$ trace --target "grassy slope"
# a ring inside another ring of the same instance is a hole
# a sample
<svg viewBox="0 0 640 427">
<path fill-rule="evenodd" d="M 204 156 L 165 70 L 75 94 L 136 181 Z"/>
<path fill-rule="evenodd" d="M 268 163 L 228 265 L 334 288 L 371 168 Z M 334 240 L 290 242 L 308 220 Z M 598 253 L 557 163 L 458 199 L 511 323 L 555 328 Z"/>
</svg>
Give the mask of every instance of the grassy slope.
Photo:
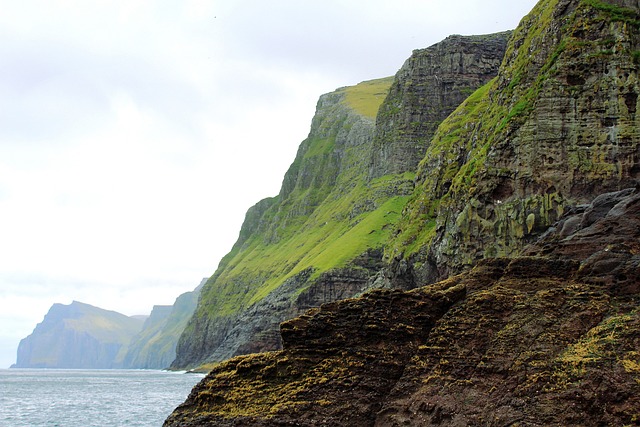
<svg viewBox="0 0 640 427">
<path fill-rule="evenodd" d="M 297 187 L 283 200 L 279 200 L 262 216 L 261 221 L 271 225 L 247 237 L 242 247 L 237 247 L 225 257 L 219 270 L 205 287 L 202 299 L 205 303 L 199 304 L 198 313 L 220 316 L 229 315 L 262 299 L 289 278 L 307 269 L 313 269 L 312 279 L 329 270 L 345 266 L 348 262 L 372 247 L 380 247 L 388 240 L 393 228 L 388 226 L 398 221 L 407 197 L 386 197 L 382 193 L 394 180 L 408 177 L 383 177 L 372 182 L 366 182 L 367 159 L 362 157 L 362 148 L 348 146 L 343 148 L 340 173 L 336 183 L 326 184 L 319 182 L 306 188 Z M 342 96 L 342 105 L 365 117 L 372 118 L 382 102 L 394 78 L 385 78 L 337 90 Z M 303 144 L 308 144 L 304 153 L 296 162 L 323 165 L 335 152 L 335 136 L 320 138 L 312 136 Z M 377 208 L 354 215 L 354 207 L 364 200 L 370 200 Z M 295 214 L 301 206 L 306 207 L 311 213 Z M 306 167 L 295 164 L 291 167 Z M 322 165 L 317 171 L 321 175 Z"/>
<path fill-rule="evenodd" d="M 374 119 L 380 106 L 386 97 L 394 78 L 392 77 L 363 82 L 357 85 L 345 88 L 346 96 L 345 102 L 355 111 L 359 114 Z"/>
<path fill-rule="evenodd" d="M 67 328 L 72 329 L 78 332 L 86 332 L 100 341 L 127 344 L 133 335 L 140 331 L 144 322 L 140 319 L 129 317 L 116 312 L 105 310 L 87 305 L 82 310 L 83 314 L 81 317 L 65 320 L 65 324 Z"/>
</svg>

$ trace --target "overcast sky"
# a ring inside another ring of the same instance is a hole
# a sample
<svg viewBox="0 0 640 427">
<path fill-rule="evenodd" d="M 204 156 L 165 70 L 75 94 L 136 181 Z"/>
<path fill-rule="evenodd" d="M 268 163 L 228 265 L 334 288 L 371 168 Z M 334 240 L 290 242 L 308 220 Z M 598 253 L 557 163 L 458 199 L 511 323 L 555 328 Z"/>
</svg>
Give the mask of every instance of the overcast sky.
<svg viewBox="0 0 640 427">
<path fill-rule="evenodd" d="M 512 29 L 537 1 L 533 0 L 192 0 L 160 1 L 130 0 L 0 0 L 0 273 L 0 369 L 14 363 L 18 341 L 32 332 L 54 302 L 66 304 L 76 300 L 126 314 L 148 314 L 154 304 L 171 304 L 178 295 L 196 287 L 202 278 L 210 275 L 236 239 L 247 208 L 263 198 L 277 194 L 286 169 L 293 160 L 299 143 L 307 136 L 318 96 L 336 88 L 394 74 L 414 49 L 427 47 L 452 34 L 480 34 Z"/>
</svg>

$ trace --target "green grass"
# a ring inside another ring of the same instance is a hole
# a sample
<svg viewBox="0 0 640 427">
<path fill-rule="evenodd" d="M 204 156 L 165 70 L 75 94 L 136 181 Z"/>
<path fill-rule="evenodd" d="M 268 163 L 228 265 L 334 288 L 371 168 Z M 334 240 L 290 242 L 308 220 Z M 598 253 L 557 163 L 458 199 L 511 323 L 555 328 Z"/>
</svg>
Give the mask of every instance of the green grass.
<svg viewBox="0 0 640 427">
<path fill-rule="evenodd" d="M 354 86 L 349 87 L 344 89 L 346 94 L 345 99 L 345 103 L 359 114 L 371 118 L 375 118 L 379 108 L 386 97 L 394 80 L 393 76 L 386 78 L 366 81 Z"/>
<path fill-rule="evenodd" d="M 400 215 L 408 197 L 392 197 L 375 209 L 350 218 L 349 212 L 356 203 L 371 190 L 359 185 L 348 195 L 327 200 L 305 221 L 291 225 L 282 233 L 286 237 L 273 244 L 269 244 L 259 235 L 253 236 L 248 245 L 234 257 L 216 281 L 216 286 L 208 289 L 211 302 L 207 309 L 219 316 L 230 315 L 241 309 L 261 300 L 289 278 L 309 268 L 315 272 L 310 279 L 318 277 L 321 273 L 332 269 L 346 266 L 349 262 L 370 248 L 379 247 L 388 240 Z M 385 177 L 381 183 L 391 178 Z"/>
<path fill-rule="evenodd" d="M 499 130 L 503 130 L 512 119 L 522 116 L 532 110 L 532 107 L 529 101 L 525 99 L 522 99 L 511 109 L 507 115 L 502 121 L 499 127 Z"/>
<path fill-rule="evenodd" d="M 317 254 L 311 253 L 302 260 L 303 270 L 307 262 L 309 267 L 313 266 L 317 269 L 315 274 L 338 267 L 343 267 L 350 261 L 370 248 L 376 248 L 383 244 L 392 229 L 391 225 L 397 221 L 403 208 L 407 201 L 408 197 L 393 197 L 374 211 L 366 214 L 362 214 L 353 221 L 354 226 L 346 228 L 343 233 L 335 238 L 325 240 L 327 244 L 325 248 Z"/>
<path fill-rule="evenodd" d="M 306 159 L 317 156 L 320 156 L 329 154 L 333 151 L 335 144 L 335 136 L 330 138 L 320 139 L 313 139 L 310 143 L 309 148 L 303 157 Z"/>
</svg>

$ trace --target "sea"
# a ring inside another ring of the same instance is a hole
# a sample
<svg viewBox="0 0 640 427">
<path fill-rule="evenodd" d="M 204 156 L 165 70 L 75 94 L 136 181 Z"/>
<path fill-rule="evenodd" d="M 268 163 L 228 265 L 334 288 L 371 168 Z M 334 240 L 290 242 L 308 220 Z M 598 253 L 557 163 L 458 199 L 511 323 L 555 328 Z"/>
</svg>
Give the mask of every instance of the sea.
<svg viewBox="0 0 640 427">
<path fill-rule="evenodd" d="M 173 410 L 186 399 L 193 386 L 205 376 L 201 374 L 152 370 L 68 370 L 46 369 L 1 369 L 0 374 L 0 427 L 17 427 L 56 426 L 63 427 L 114 426 L 159 427 Z"/>
</svg>

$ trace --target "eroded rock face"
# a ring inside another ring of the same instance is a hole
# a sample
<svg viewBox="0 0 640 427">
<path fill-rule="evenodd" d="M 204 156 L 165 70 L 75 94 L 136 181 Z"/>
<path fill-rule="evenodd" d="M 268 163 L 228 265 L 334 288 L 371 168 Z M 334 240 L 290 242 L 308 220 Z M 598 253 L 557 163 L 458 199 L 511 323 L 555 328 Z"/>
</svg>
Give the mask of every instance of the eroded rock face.
<svg viewBox="0 0 640 427">
<path fill-rule="evenodd" d="M 463 297 L 465 289 L 454 287 L 448 290 L 405 292 L 380 289 L 359 299 L 336 302 L 312 310 L 306 315 L 281 324 L 284 351 L 236 358 L 222 364 L 194 389 L 188 401 L 172 415 L 165 425 L 277 425 L 297 420 L 298 425 L 312 425 L 325 421 L 330 425 L 371 425 L 384 397 L 399 379 L 412 351 L 450 306 Z M 336 393 L 330 400 L 322 400 L 319 395 L 314 396 L 313 389 L 326 389 L 327 395 Z M 284 417 L 271 420 L 265 414 L 282 412 Z M 268 393 L 256 393 L 255 387 L 260 384 L 271 388 L 259 387 Z M 297 397 L 310 393 L 307 400 L 297 402 Z M 243 382 L 247 387 L 237 387 Z"/>
<path fill-rule="evenodd" d="M 592 203 L 577 208 L 561 219 L 540 241 L 526 249 L 525 254 L 577 260 L 581 262 L 579 276 L 588 281 L 612 288 L 614 293 L 622 295 L 640 293 L 640 191 L 636 188 L 630 188 L 622 191 L 607 193 L 597 197 Z"/>
<path fill-rule="evenodd" d="M 640 138 L 638 110 L 638 64 L 632 53 L 640 47 L 639 8 L 631 2 L 624 3 L 631 9 L 621 9 L 608 3 L 571 0 L 542 0 L 515 31 L 496 81 L 468 100 L 441 125 L 420 165 L 414 198 L 406 210 L 408 220 L 392 250 L 392 256 L 408 259 L 413 266 L 416 282 L 443 277 L 459 272 L 485 257 L 513 256 L 543 233 L 569 209 L 591 201 L 596 195 L 634 186 L 640 177 Z M 433 229 L 421 235 L 411 231 L 419 221 Z M 409 257 L 401 255 L 408 245 L 420 248 Z"/>
<path fill-rule="evenodd" d="M 327 304 L 281 326 L 284 351 L 234 359 L 217 367 L 192 393 L 188 400 L 168 419 L 166 425 L 275 426 L 294 422 L 298 425 L 411 426 L 434 425 L 451 426 L 474 425 L 633 425 L 640 415 L 640 209 L 640 192 L 635 188 L 604 194 L 568 213 L 537 242 L 524 250 L 526 257 L 483 260 L 469 272 L 412 292 L 377 290 L 361 298 Z"/>
<path fill-rule="evenodd" d="M 477 264 L 471 271 L 414 291 L 376 290 L 360 298 L 326 304 L 281 325 L 283 351 L 235 358 L 216 367 L 167 420 L 165 426 L 234 426 L 323 425 L 383 426 L 550 425 L 633 425 L 640 418 L 640 223 L 640 193 L 634 188 L 602 195 L 561 219 L 541 240 L 525 250 L 527 257 L 488 259 Z"/>
<path fill-rule="evenodd" d="M 423 158 L 429 143 L 439 124 L 461 104 L 470 94 L 496 76 L 507 46 L 507 42 L 512 32 L 506 32 L 480 36 L 466 36 L 454 35 L 426 49 L 415 50 L 396 75 L 395 80 L 385 101 L 378 112 L 376 131 L 373 147 L 370 170 L 371 177 L 415 171 L 419 162 Z"/>
</svg>

